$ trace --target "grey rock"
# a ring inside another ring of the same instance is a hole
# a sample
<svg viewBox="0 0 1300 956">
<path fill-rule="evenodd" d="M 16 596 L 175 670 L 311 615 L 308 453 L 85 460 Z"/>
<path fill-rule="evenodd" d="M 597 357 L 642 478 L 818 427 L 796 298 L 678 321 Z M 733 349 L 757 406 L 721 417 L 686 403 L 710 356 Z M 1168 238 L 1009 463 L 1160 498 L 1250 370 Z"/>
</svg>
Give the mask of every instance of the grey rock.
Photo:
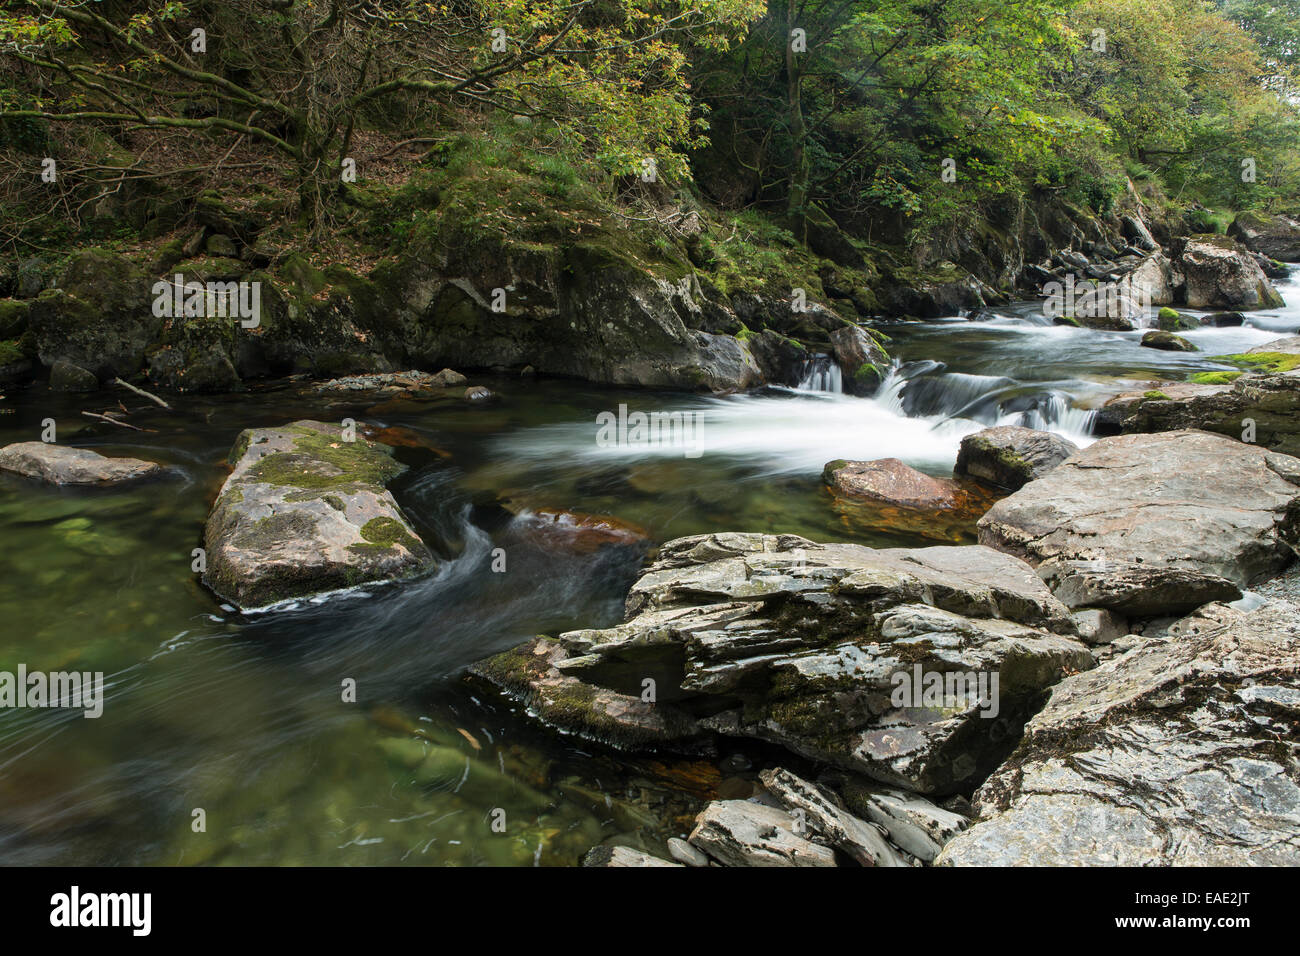
<svg viewBox="0 0 1300 956">
<path fill-rule="evenodd" d="M 50 375 L 50 389 L 59 392 L 93 392 L 99 390 L 99 380 L 94 374 L 85 369 L 62 360 L 57 360 L 52 367 Z"/>
<path fill-rule="evenodd" d="M 1080 638 L 1090 645 L 1109 644 L 1119 639 L 1128 633 L 1127 622 L 1120 616 L 1103 608 L 1086 608 L 1070 614 Z"/>
<path fill-rule="evenodd" d="M 1033 700 L 1065 671 L 1089 667 L 1093 657 L 1072 635 L 1068 612 L 1025 563 L 980 546 L 877 550 L 856 545 L 815 543 L 793 535 L 717 534 L 670 540 L 628 594 L 626 623 L 609 628 L 566 632 L 554 642 L 539 640 L 476 665 L 476 671 L 527 699 L 542 717 L 568 729 L 598 728 L 599 735 L 643 744 L 686 737 L 702 729 L 777 742 L 794 752 L 908 789 L 950 792 L 1001 760 Z M 957 672 L 943 700 L 899 697 L 897 689 L 915 681 L 917 667 L 926 673 Z M 552 705 L 534 703 L 551 680 L 573 679 Z M 647 677 L 654 681 L 658 703 L 637 707 Z M 621 720 L 610 722 L 605 694 L 618 695 Z"/>
<path fill-rule="evenodd" d="M 1199 349 L 1186 339 L 1169 331 L 1161 330 L 1151 330 L 1144 334 L 1140 344 L 1145 347 L 1168 351 L 1195 352 Z"/>
<path fill-rule="evenodd" d="M 1145 641 L 1087 673 L 1075 675 L 1054 688 L 1047 706 L 1028 723 L 1023 741 L 1007 763 L 977 791 L 975 802 L 982 821 L 948 843 L 936 861 L 942 865 L 1031 865 L 1300 866 L 1300 768 L 1295 757 L 1295 741 L 1300 733 L 1300 626 L 1293 604 L 1271 603 L 1249 613 L 1211 604 L 1175 625 L 1167 637 Z"/>
<path fill-rule="evenodd" d="M 851 809 L 884 829 L 892 843 L 923 862 L 932 862 L 946 843 L 967 827 L 970 821 L 966 816 L 941 807 L 916 794 L 894 789 L 861 787 L 851 785 L 844 788 L 844 799 Z"/>
<path fill-rule="evenodd" d="M 1202 235 L 1188 239 L 1179 262 L 1180 269 L 1186 278 L 1186 298 L 1188 307 L 1203 309 L 1255 310 L 1279 307 L 1284 304 L 1280 295 L 1248 252 L 1227 236 Z"/>
<path fill-rule="evenodd" d="M 1052 590 L 1054 595 L 1070 608 L 1091 608 L 1110 609 L 1136 618 L 1186 613 L 1204 604 L 1216 601 L 1231 602 L 1241 597 L 1241 589 L 1231 580 L 1193 568 L 1152 566 L 1145 562 L 1119 562 L 1107 558 L 1087 561 L 1053 558 L 1038 567 L 1039 574 Z"/>
<path fill-rule="evenodd" d="M 1201 581 L 1204 587 L 1220 586 L 1208 578 L 1220 578 L 1242 588 L 1281 570 L 1292 560 L 1300 532 L 1300 460 L 1207 432 L 1177 431 L 1148 435 L 1136 434 L 1103 439 L 1080 452 L 1051 472 L 994 505 L 978 523 L 980 542 L 1039 565 L 1057 558 L 1067 561 L 1102 561 L 1123 570 L 1123 585 L 1111 586 L 1082 574 L 1079 566 L 1066 566 L 1073 573 L 1052 576 L 1056 585 L 1079 586 L 1081 594 L 1066 592 L 1077 608 L 1085 600 L 1129 616 L 1158 613 L 1177 598 L 1177 588 L 1169 588 L 1171 569 L 1190 572 L 1181 582 Z M 1114 595 L 1104 602 L 1088 595 L 1094 592 Z"/>
<path fill-rule="evenodd" d="M 667 861 L 630 847 L 622 846 L 598 846 L 592 848 L 584 857 L 582 863 L 583 867 L 607 868 L 630 867 L 677 867 L 682 864 Z"/>
<path fill-rule="evenodd" d="M 954 471 L 954 475 L 969 477 L 997 487 L 1013 491 L 1049 472 L 1077 451 L 1078 445 L 1052 433 L 1016 426 L 1000 426 L 983 430 L 962 439 Z"/>
<path fill-rule="evenodd" d="M 836 867 L 834 853 L 830 848 L 812 842 L 797 834 L 796 820 L 786 811 L 747 801 L 729 800 L 711 802 L 696 818 L 696 824 L 689 837 L 689 843 L 725 866 L 752 867 Z"/>
<path fill-rule="evenodd" d="M 667 845 L 670 855 L 679 862 L 689 867 L 706 867 L 710 865 L 709 857 L 686 841 L 680 838 L 675 837 L 667 839 Z"/>
<path fill-rule="evenodd" d="M 1300 262 L 1300 222 L 1284 215 L 1269 215 L 1254 211 L 1238 213 L 1226 232 L 1247 248 L 1270 258 L 1287 262 Z"/>
<path fill-rule="evenodd" d="M 205 527 L 207 570 L 203 580 L 220 596 L 246 609 L 352 586 L 404 578 L 429 570 L 435 562 L 426 545 L 418 538 L 384 484 L 404 470 L 387 447 L 358 436 L 350 442 L 339 425 L 300 420 L 284 427 L 244 430 L 231 453 L 233 470 L 219 494 Z"/>
<path fill-rule="evenodd" d="M 11 444 L 0 449 L 0 470 L 59 486 L 105 486 L 120 485 L 160 477 L 166 470 L 157 463 L 131 458 L 110 458 L 86 449 L 75 448 L 37 441 Z"/>
<path fill-rule="evenodd" d="M 833 846 L 864 866 L 907 866 L 906 862 L 889 844 L 876 828 L 849 813 L 834 796 L 815 784 L 804 780 L 788 771 L 779 768 L 764 770 L 759 774 L 763 784 L 784 808 L 806 827 L 811 827 Z"/>
</svg>

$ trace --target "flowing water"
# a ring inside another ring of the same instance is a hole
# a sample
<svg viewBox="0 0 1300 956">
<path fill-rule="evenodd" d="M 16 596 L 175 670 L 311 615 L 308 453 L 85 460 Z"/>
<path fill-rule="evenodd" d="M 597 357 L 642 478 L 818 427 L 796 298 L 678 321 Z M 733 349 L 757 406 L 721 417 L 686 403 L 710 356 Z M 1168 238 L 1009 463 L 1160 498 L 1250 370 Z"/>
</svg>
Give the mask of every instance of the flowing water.
<svg viewBox="0 0 1300 956">
<path fill-rule="evenodd" d="M 685 830 L 701 801 L 735 783 L 743 763 L 674 757 L 616 758 L 597 745 L 540 731 L 513 705 L 462 676 L 468 663 L 540 633 L 615 623 L 643 555 L 637 547 L 586 549 L 537 534 L 532 513 L 543 508 L 612 516 L 643 529 L 651 541 L 716 530 L 781 532 L 891 546 L 974 540 L 973 521 L 939 529 L 900 522 L 897 512 L 836 501 L 819 480 L 827 460 L 896 457 L 934 475 L 949 474 L 962 436 L 991 424 L 1028 424 L 1086 443 L 1094 407 L 1103 396 L 1153 379 L 1224 367 L 1207 356 L 1243 351 L 1300 328 L 1300 307 L 1252 315 L 1247 327 L 1185 332 L 1201 353 L 1166 353 L 1139 347 L 1140 333 L 1107 333 L 1052 326 L 1025 303 L 978 324 L 962 320 L 884 326 L 896 365 L 875 399 L 847 397 L 829 363 L 811 363 L 800 387 L 720 398 L 610 389 L 563 381 L 473 377 L 499 393 L 496 402 L 323 399 L 302 383 L 283 382 L 227 397 L 178 396 L 173 413 L 147 405 L 130 418 L 147 433 L 87 425 L 81 410 L 102 411 L 117 398 L 54 395 L 39 385 L 0 400 L 0 444 L 38 438 L 45 419 L 54 419 L 62 442 L 167 463 L 172 479 L 120 491 L 61 491 L 0 476 L 0 669 L 103 671 L 108 687 L 102 718 L 70 710 L 0 710 L 0 864 L 573 864 L 587 847 L 608 839 L 648 843 Z M 190 569 L 207 511 L 227 473 L 223 460 L 240 429 L 307 418 L 336 421 L 349 417 L 416 432 L 423 446 L 396 450 L 410 467 L 391 490 L 443 561 L 431 577 L 242 616 L 213 598 Z M 694 424 L 687 440 L 656 445 L 601 440 L 597 416 L 669 411 Z M 497 547 L 508 557 L 505 571 L 492 570 Z M 356 702 L 343 700 L 346 680 L 356 681 Z M 1300 286 L 1280 290 L 1300 306 Z"/>
</svg>

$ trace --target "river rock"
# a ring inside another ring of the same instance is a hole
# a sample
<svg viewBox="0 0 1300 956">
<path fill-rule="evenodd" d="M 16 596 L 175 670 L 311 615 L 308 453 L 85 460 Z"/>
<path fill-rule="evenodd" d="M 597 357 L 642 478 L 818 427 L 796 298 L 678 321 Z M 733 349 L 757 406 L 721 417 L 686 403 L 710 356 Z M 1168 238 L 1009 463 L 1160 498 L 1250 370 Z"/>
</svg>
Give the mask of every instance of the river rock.
<svg viewBox="0 0 1300 956">
<path fill-rule="evenodd" d="M 710 865 L 710 860 L 708 856 L 693 846 L 687 841 L 677 837 L 671 837 L 666 842 L 670 855 L 678 862 L 691 867 L 706 867 Z"/>
<path fill-rule="evenodd" d="M 1192 429 L 1212 432 L 1244 440 L 1287 455 L 1300 456 L 1300 371 L 1246 374 L 1224 384 L 1158 383 L 1158 388 L 1123 393 L 1112 398 L 1099 410 L 1094 428 L 1099 433 L 1145 433 Z M 1278 351 L 1277 344 L 1271 343 L 1261 349 Z"/>
<path fill-rule="evenodd" d="M 0 449 L 0 470 L 55 485 L 66 486 L 116 486 L 159 477 L 165 472 L 164 467 L 156 463 L 133 458 L 111 458 L 87 449 L 73 448 L 52 443 L 33 441 L 11 444 Z"/>
<path fill-rule="evenodd" d="M 951 510 L 961 506 L 960 489 L 954 481 L 929 477 L 895 458 L 871 461 L 833 461 L 825 465 L 823 480 L 836 491 L 849 497 L 865 499 L 908 508 L 932 510 Z"/>
<path fill-rule="evenodd" d="M 623 846 L 598 846 L 593 848 L 583 857 L 582 866 L 587 867 L 678 867 L 682 864 L 664 860 L 634 848 Z"/>
<path fill-rule="evenodd" d="M 1147 302 L 1154 306 L 1166 306 L 1173 302 L 1175 297 L 1171 262 L 1160 253 L 1144 259 L 1127 277 L 1131 288 L 1145 292 Z"/>
<path fill-rule="evenodd" d="M 1026 564 L 979 546 L 879 550 L 850 544 L 818 544 L 796 536 L 733 533 L 695 536 L 668 542 L 629 593 L 624 624 L 545 637 L 477 665 L 475 671 L 520 694 L 541 717 L 560 728 L 644 745 L 681 742 L 695 729 L 773 742 L 804 756 L 911 790 L 948 793 L 997 765 L 1033 703 L 1063 672 L 1092 666 L 1091 653 L 1072 634 L 1068 612 Z M 940 693 L 904 692 L 928 673 L 959 672 Z M 641 699 L 647 687 L 655 689 L 653 706 Z"/>
<path fill-rule="evenodd" d="M 51 368 L 49 386 L 51 391 L 76 393 L 93 392 L 99 390 L 99 380 L 92 372 L 68 362 L 58 359 Z"/>
<path fill-rule="evenodd" d="M 1089 672 L 1072 676 L 1054 688 L 1047 706 L 1028 723 L 1023 740 L 1008 762 L 977 791 L 974 803 L 982 821 L 948 843 L 936 862 L 949 865 L 1300 866 L 1300 774 L 1293 749 L 1300 732 L 1300 625 L 1293 605 L 1277 602 L 1246 612 L 1212 604 L 1173 626 L 1165 637 L 1149 640 Z"/>
<path fill-rule="evenodd" d="M 641 696 L 642 687 L 638 686 L 635 693 L 622 693 L 561 673 L 557 666 L 570 660 L 570 654 L 562 644 L 540 637 L 527 643 L 474 664 L 470 668 L 471 674 L 520 699 L 541 721 L 562 731 L 627 749 L 662 743 L 684 744 L 704 732 L 695 719 L 666 703 L 648 701 Z"/>
<path fill-rule="evenodd" d="M 891 367 L 889 357 L 875 338 L 866 330 L 858 326 L 846 326 L 830 333 L 829 337 L 832 345 L 832 353 L 841 370 L 843 386 L 846 393 L 854 395 L 867 396 L 873 395 Z"/>
<path fill-rule="evenodd" d="M 832 794 L 815 784 L 804 780 L 784 769 L 774 768 L 761 771 L 760 778 L 767 789 L 785 809 L 802 822 L 805 829 L 812 828 L 830 844 L 864 866 L 907 866 L 906 862 L 875 827 L 849 813 Z"/>
<path fill-rule="evenodd" d="M 955 476 L 970 477 L 996 487 L 1014 491 L 1030 481 L 1043 476 L 1077 451 L 1078 445 L 1052 433 L 1016 426 L 1000 426 L 983 430 L 962 439 L 954 471 Z"/>
<path fill-rule="evenodd" d="M 798 835 L 796 819 L 783 810 L 748 801 L 728 800 L 711 802 L 696 818 L 696 824 L 688 839 L 691 844 L 725 866 L 750 867 L 836 867 L 835 855 L 830 848 L 812 842 Z"/>
<path fill-rule="evenodd" d="M 106 250 L 90 249 L 73 255 L 56 288 L 44 290 L 29 306 L 29 326 L 35 336 L 39 358 L 47 367 L 62 361 L 89 371 L 102 381 L 118 376 L 129 378 L 144 367 L 146 352 L 162 333 L 163 319 L 152 314 L 152 280 L 134 263 Z"/>
<path fill-rule="evenodd" d="M 1186 278 L 1186 302 L 1189 307 L 1201 309 L 1225 309 L 1250 311 L 1280 307 L 1284 304 L 1283 299 L 1248 252 L 1230 237 L 1214 235 L 1201 235 L 1188 238 L 1178 265 Z"/>
<path fill-rule="evenodd" d="M 320 393 L 375 392 L 381 395 L 395 395 L 407 393 L 417 393 L 424 390 L 443 389 L 464 386 L 467 381 L 465 376 L 451 369 L 444 369 L 436 374 L 415 370 L 402 372 L 353 375 L 326 381 L 315 386 L 315 390 Z"/>
<path fill-rule="evenodd" d="M 340 425 L 300 420 L 287 426 L 244 430 L 229 456 L 234 469 L 218 495 L 204 530 L 208 567 L 203 579 L 218 595 L 242 608 L 254 608 L 289 599 L 359 585 L 408 577 L 429 570 L 435 561 L 426 545 L 419 539 L 384 485 L 404 470 L 387 447 L 359 436 L 348 442 Z"/>
<path fill-rule="evenodd" d="M 1300 262 L 1300 222 L 1284 215 L 1270 215 L 1253 211 L 1238 213 L 1226 232 L 1247 248 L 1275 260 L 1286 262 Z"/>
<path fill-rule="evenodd" d="M 1140 346 L 1167 351 L 1193 352 L 1198 351 L 1197 347 L 1184 338 L 1168 331 L 1160 330 L 1152 330 L 1145 333 L 1141 340 Z"/>
<path fill-rule="evenodd" d="M 1293 547 L 1300 538 L 1300 460 L 1204 431 L 1178 431 L 1106 438 L 1081 451 L 1049 473 L 994 505 L 978 524 L 981 543 L 1015 555 L 1038 567 L 1054 560 L 1068 563 L 1040 568 L 1074 604 L 1095 603 L 1130 617 L 1174 612 L 1180 593 L 1195 581 L 1212 590 L 1225 580 L 1240 588 L 1278 572 L 1293 559 Z M 1093 579 L 1080 579 L 1080 568 L 1067 562 L 1104 562 Z M 1062 589 L 1064 584 L 1079 585 L 1079 593 Z M 1107 597 L 1089 597 L 1089 588 Z"/>
<path fill-rule="evenodd" d="M 892 843 L 923 862 L 932 862 L 946 843 L 968 826 L 970 822 L 967 817 L 939 806 L 916 794 L 890 788 L 868 787 L 856 781 L 849 781 L 840 787 L 844 801 L 853 812 L 874 823 L 885 831 Z"/>
</svg>

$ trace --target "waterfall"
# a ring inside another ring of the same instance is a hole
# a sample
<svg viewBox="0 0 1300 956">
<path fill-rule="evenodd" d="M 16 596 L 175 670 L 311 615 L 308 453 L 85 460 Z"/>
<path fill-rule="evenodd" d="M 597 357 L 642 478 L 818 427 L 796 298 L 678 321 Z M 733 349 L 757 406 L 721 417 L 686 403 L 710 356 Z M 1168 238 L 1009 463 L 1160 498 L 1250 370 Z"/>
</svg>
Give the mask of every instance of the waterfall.
<svg viewBox="0 0 1300 956">
<path fill-rule="evenodd" d="M 823 353 L 819 353 L 804 361 L 800 369 L 800 379 L 795 388 L 799 391 L 838 394 L 844 393 L 841 369 L 831 356 Z"/>
</svg>

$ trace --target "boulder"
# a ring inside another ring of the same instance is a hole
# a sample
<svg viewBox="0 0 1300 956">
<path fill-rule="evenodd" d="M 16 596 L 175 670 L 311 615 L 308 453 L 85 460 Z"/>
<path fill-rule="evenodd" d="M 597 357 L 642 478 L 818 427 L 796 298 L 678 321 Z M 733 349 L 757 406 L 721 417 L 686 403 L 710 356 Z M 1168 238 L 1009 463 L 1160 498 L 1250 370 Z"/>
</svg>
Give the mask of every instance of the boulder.
<svg viewBox="0 0 1300 956">
<path fill-rule="evenodd" d="M 246 610 L 337 589 L 409 577 L 431 569 L 435 561 L 384 485 L 405 469 L 393 459 L 391 449 L 358 435 L 351 441 L 339 425 L 302 420 L 286 426 L 244 430 L 229 455 L 233 470 L 221 489 L 205 527 L 206 584 L 221 597 Z"/>
<path fill-rule="evenodd" d="M 1239 311 L 1219 311 L 1202 317 L 1201 324 L 1205 326 L 1218 327 L 1238 327 L 1243 325 L 1246 317 Z"/>
<path fill-rule="evenodd" d="M 1190 308 L 1240 310 L 1249 311 L 1280 307 L 1285 303 L 1252 257 L 1230 237 L 1207 234 L 1188 238 L 1178 265 L 1186 278 L 1186 303 Z"/>
<path fill-rule="evenodd" d="M 1152 330 L 1145 333 L 1141 340 L 1141 346 L 1165 351 L 1198 352 L 1197 347 L 1184 338 L 1168 331 L 1160 330 Z"/>
<path fill-rule="evenodd" d="M 0 470 L 51 484 L 63 486 L 115 486 L 160 477 L 165 473 L 164 467 L 156 463 L 132 458 L 110 458 L 86 449 L 73 448 L 51 443 L 34 441 L 11 444 L 0 449 Z"/>
<path fill-rule="evenodd" d="M 859 498 L 907 508 L 934 510 L 950 510 L 958 508 L 961 503 L 960 489 L 954 481 L 933 478 L 914 469 L 897 459 L 890 458 L 872 461 L 832 461 L 825 466 L 823 480 L 838 493 L 854 498 Z"/>
<path fill-rule="evenodd" d="M 849 544 L 818 544 L 796 536 L 735 533 L 696 536 L 668 542 L 629 593 L 624 625 L 568 632 L 489 659 L 474 669 L 518 693 L 540 717 L 561 728 L 643 746 L 659 742 L 677 746 L 699 731 L 771 741 L 801 755 L 910 790 L 949 793 L 995 766 L 1042 691 L 1066 671 L 1091 667 L 1091 653 L 1074 638 L 1067 611 L 1026 564 L 979 546 L 880 550 Z M 654 704 L 642 700 L 646 687 L 654 688 Z"/>
<path fill-rule="evenodd" d="M 844 391 L 849 394 L 863 396 L 873 395 L 890 369 L 890 358 L 873 335 L 859 326 L 846 326 L 830 333 L 833 357 L 841 370 Z"/>
<path fill-rule="evenodd" d="M 50 372 L 50 390 L 58 392 L 93 392 L 99 390 L 99 380 L 95 375 L 85 369 L 62 360 L 58 360 L 53 365 Z"/>
<path fill-rule="evenodd" d="M 1090 672 L 1074 675 L 1056 686 L 1046 707 L 1028 723 L 1022 742 L 1007 763 L 978 789 L 974 802 L 981 821 L 949 842 L 938 857 L 939 865 L 1300 866 L 1300 772 L 1292 750 L 1300 731 L 1300 623 L 1293 605 L 1278 602 L 1245 612 L 1214 604 L 1175 624 L 1164 637 L 1148 640 Z"/>
<path fill-rule="evenodd" d="M 1120 394 L 1108 400 L 1098 413 L 1093 429 L 1099 433 L 1145 433 L 1192 429 L 1212 432 L 1247 441 L 1287 455 L 1300 456 L 1300 373 L 1294 372 L 1259 374 L 1226 373 L 1223 383 L 1159 383 L 1157 388 Z"/>
<path fill-rule="evenodd" d="M 1300 222 L 1284 215 L 1272 215 L 1251 211 L 1238 213 L 1226 232 L 1248 249 L 1273 259 L 1285 262 L 1300 262 Z"/>
<path fill-rule="evenodd" d="M 1164 255 L 1157 254 L 1144 259 L 1127 277 L 1131 289 L 1145 294 L 1147 303 L 1154 306 L 1166 306 L 1174 301 L 1174 283 L 1171 263 Z"/>
<path fill-rule="evenodd" d="M 60 360 L 90 372 L 102 380 L 118 376 L 128 378 L 144 367 L 146 352 L 161 334 L 163 319 L 152 314 L 152 282 L 142 270 L 128 260 L 103 250 L 92 249 L 76 254 L 66 268 L 57 288 L 45 290 L 29 307 L 29 327 L 34 334 L 40 361 L 50 367 Z"/>
<path fill-rule="evenodd" d="M 798 828 L 795 818 L 783 810 L 749 801 L 726 800 L 712 802 L 697 816 L 695 826 L 688 838 L 690 844 L 725 866 L 750 867 L 834 867 L 836 863 L 833 850 L 805 839 L 796 832 Z"/>
<path fill-rule="evenodd" d="M 1079 452 L 1051 472 L 994 505 L 979 522 L 979 542 L 1022 558 L 1036 567 L 1055 560 L 1067 562 L 1102 562 L 1101 582 L 1079 581 L 1077 565 L 1058 566 L 1076 573 L 1053 575 L 1055 587 L 1074 581 L 1067 595 L 1076 606 L 1094 603 L 1128 616 L 1161 613 L 1193 579 L 1217 588 L 1222 578 L 1241 588 L 1283 569 L 1293 557 L 1293 547 L 1300 539 L 1300 460 L 1204 431 L 1175 431 L 1105 438 Z M 1106 600 L 1086 597 L 1101 586 Z M 1192 572 L 1170 578 L 1173 570 Z"/>
<path fill-rule="evenodd" d="M 1077 451 L 1078 445 L 1052 433 L 1016 426 L 1000 426 L 983 430 L 962 439 L 954 471 L 955 476 L 972 478 L 995 487 L 1013 491 L 1046 474 Z"/>
<path fill-rule="evenodd" d="M 1183 331 L 1198 328 L 1202 323 L 1198 320 L 1181 314 L 1172 308 L 1165 307 L 1160 309 L 1157 318 L 1157 325 L 1160 330 L 1171 332 Z"/>
</svg>

